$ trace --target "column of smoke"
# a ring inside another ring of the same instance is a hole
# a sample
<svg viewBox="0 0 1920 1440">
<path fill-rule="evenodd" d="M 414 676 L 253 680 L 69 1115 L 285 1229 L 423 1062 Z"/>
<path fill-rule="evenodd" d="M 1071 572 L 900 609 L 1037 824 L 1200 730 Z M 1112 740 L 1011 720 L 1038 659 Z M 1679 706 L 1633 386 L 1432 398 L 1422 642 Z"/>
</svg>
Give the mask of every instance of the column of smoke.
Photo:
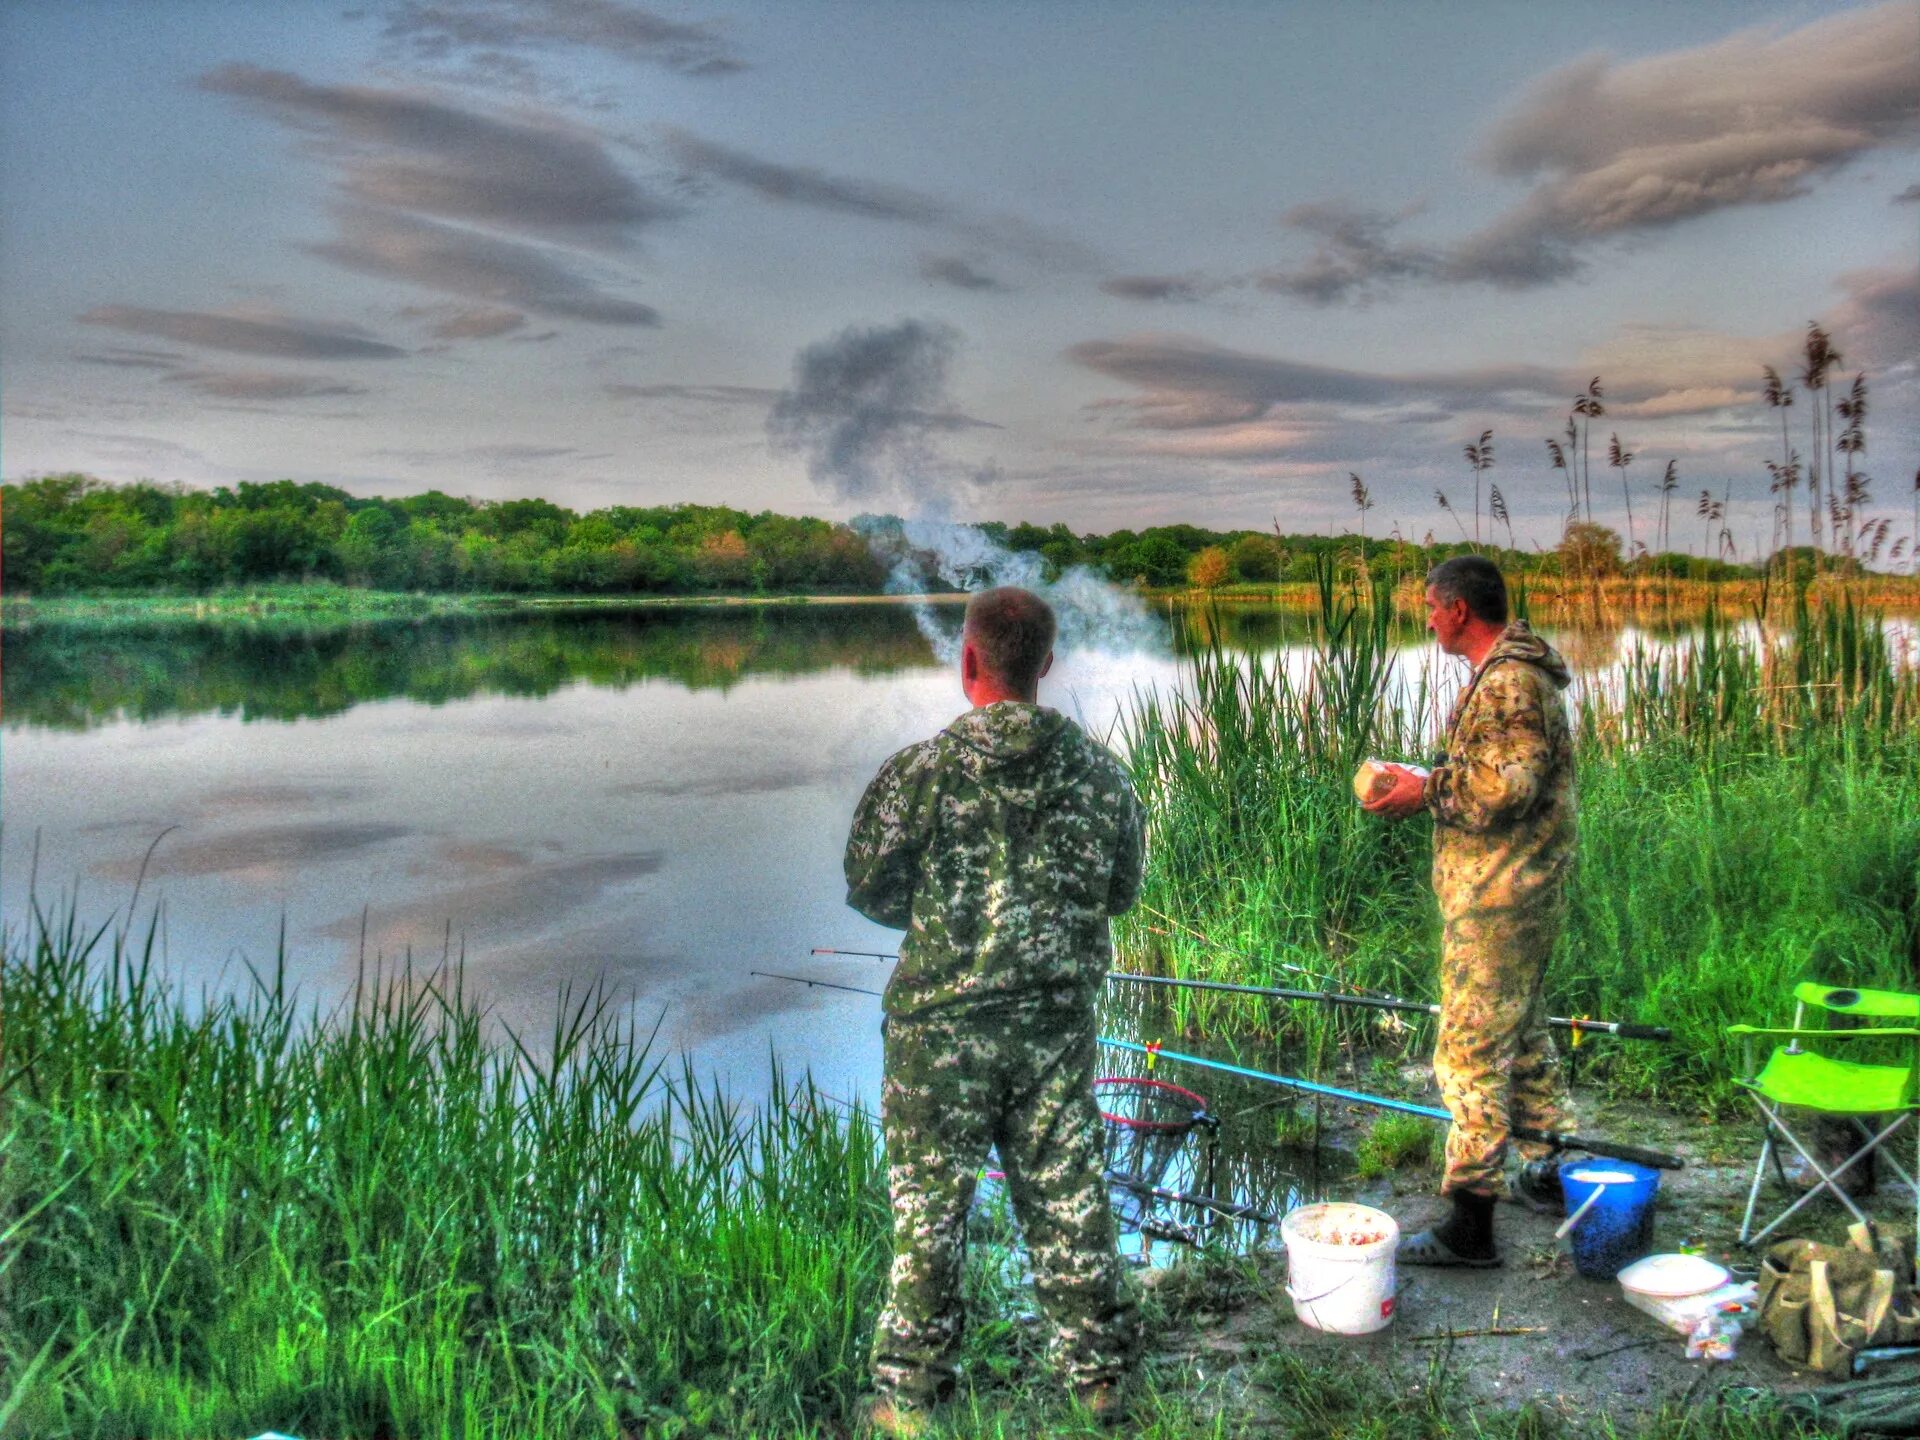
<svg viewBox="0 0 1920 1440">
<path fill-rule="evenodd" d="M 970 591 L 1011 584 L 1041 594 L 1055 610 L 1059 625 L 1058 647 L 1064 653 L 1112 652 L 1127 653 L 1165 648 L 1165 626 L 1146 609 L 1137 594 L 1115 585 L 1085 566 L 1072 566 L 1049 580 L 1045 560 L 1035 553 L 1006 549 L 972 526 L 925 518 L 904 521 L 901 532 L 908 548 L 896 558 L 887 586 L 890 593 L 919 594 L 931 577 L 946 589 Z M 959 615 L 941 616 L 930 604 L 918 603 L 912 609 L 938 660 L 955 663 L 959 652 Z"/>
<path fill-rule="evenodd" d="M 1040 555 L 1007 550 L 974 527 L 950 519 L 956 500 L 977 496 L 995 478 L 992 469 L 971 469 L 942 454 L 937 438 L 964 430 L 997 428 L 953 410 L 946 385 L 959 334 L 944 323 L 907 319 L 889 326 L 852 328 L 803 349 L 795 359 L 793 383 L 769 412 L 768 433 L 775 450 L 804 455 L 813 481 L 852 501 L 898 505 L 906 517 L 897 528 L 880 523 L 862 526 L 870 545 L 892 563 L 887 591 L 905 595 L 1017 585 L 1043 595 L 1057 612 L 1063 652 L 1130 652 L 1165 648 L 1165 633 L 1137 596 L 1078 565 L 1049 580 Z M 912 608 L 917 622 L 941 662 L 958 659 L 960 618 L 922 601 Z"/>
</svg>

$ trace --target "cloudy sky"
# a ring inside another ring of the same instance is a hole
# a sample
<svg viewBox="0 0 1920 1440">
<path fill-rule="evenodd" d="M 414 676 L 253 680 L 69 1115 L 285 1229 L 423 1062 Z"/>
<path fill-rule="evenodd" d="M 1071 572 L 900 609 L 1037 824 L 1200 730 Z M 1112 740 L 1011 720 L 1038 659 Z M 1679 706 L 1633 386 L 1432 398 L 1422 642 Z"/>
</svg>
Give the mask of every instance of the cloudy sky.
<svg viewBox="0 0 1920 1440">
<path fill-rule="evenodd" d="M 1432 493 L 1472 494 L 1462 445 L 1494 431 L 1494 468 L 1521 538 L 1552 542 L 1566 504 L 1544 444 L 1593 374 L 1625 448 L 1642 536 L 1669 458 L 1684 501 L 1731 483 L 1742 549 L 1769 533 L 1766 460 L 1779 458 L 1780 414 L 1759 401 L 1762 364 L 1790 373 L 1807 322 L 1818 319 L 1873 388 L 1866 457 L 1877 505 L 1906 525 L 1920 453 L 1920 5 L 1693 3 L 1068 3 L 625 3 L 621 0 L 394 0 L 390 3 L 11 0 L 0 13 L 0 472 L 10 479 L 67 469 L 206 485 L 289 476 L 372 494 L 542 495 L 576 507 L 689 500 L 841 516 L 878 509 L 1112 528 L 1173 521 L 1320 530 L 1352 524 L 1349 471 L 1371 487 L 1370 532 L 1452 533 Z M 1595 454 L 1595 503 L 1621 524 L 1618 476 Z M 1807 449 L 1805 397 L 1787 413 L 1794 445 Z"/>
</svg>

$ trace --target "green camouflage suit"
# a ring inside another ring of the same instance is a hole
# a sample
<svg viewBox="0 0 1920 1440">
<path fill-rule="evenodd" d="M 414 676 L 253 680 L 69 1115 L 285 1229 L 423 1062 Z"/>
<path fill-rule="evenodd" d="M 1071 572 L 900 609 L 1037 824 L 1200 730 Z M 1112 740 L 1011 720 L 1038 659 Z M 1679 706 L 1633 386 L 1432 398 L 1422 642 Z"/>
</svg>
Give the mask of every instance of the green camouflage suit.
<svg viewBox="0 0 1920 1440">
<path fill-rule="evenodd" d="M 1442 1189 L 1501 1193 L 1510 1123 L 1552 1131 L 1571 1130 L 1572 1114 L 1546 1021 L 1544 974 L 1563 921 L 1566 880 L 1574 857 L 1576 812 L 1572 739 L 1561 691 L 1572 678 L 1558 654 L 1519 620 L 1507 627 L 1449 716 L 1444 757 L 1425 784 L 1426 802 L 1435 819 L 1433 884 L 1444 925 L 1436 1077 L 1451 1116 Z M 1527 1159 L 1551 1153 L 1545 1145 L 1521 1141 L 1514 1144 Z"/>
<path fill-rule="evenodd" d="M 1001 702 L 965 713 L 938 736 L 894 754 L 871 783 L 858 806 L 845 857 L 849 904 L 881 924 L 905 929 L 900 961 L 887 988 L 883 1116 L 895 1223 L 889 1300 L 878 1324 L 873 1356 L 875 1386 L 907 1403 L 926 1404 L 950 1391 L 962 1323 L 961 1288 L 967 1211 L 990 1148 L 997 1151 L 1052 1331 L 1052 1356 L 1066 1380 L 1078 1386 L 1120 1377 L 1133 1357 L 1135 1319 L 1115 1252 L 1115 1225 L 1103 1172 L 1104 1136 L 1091 1089 L 1096 1059 L 1095 1001 L 1112 959 L 1107 920 L 1137 899 L 1143 856 L 1143 814 L 1125 773 L 1112 755 L 1058 713 L 1031 703 Z"/>
</svg>

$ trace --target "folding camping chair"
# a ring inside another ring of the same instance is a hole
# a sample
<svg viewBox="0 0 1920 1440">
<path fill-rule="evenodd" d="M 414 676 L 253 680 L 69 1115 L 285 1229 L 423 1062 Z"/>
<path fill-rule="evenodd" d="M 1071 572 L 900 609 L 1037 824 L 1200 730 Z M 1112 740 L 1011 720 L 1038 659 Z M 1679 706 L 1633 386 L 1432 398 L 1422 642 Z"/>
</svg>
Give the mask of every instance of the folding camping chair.
<svg viewBox="0 0 1920 1440">
<path fill-rule="evenodd" d="M 1834 986 L 1808 981 L 1794 986 L 1795 1014 L 1789 1029 L 1732 1025 L 1727 1033 L 1743 1038 L 1746 1076 L 1736 1081 L 1751 1094 L 1764 1118 L 1765 1138 L 1755 1170 L 1740 1234 L 1742 1244 L 1758 1245 L 1816 1196 L 1830 1192 L 1871 1232 L 1873 1222 L 1837 1182 L 1866 1157 L 1877 1154 L 1915 1194 L 1916 1266 L 1920 1266 L 1920 1138 L 1920 995 Z M 1819 1181 L 1759 1232 L 1752 1229 L 1760 1189 L 1769 1161 L 1777 1165 L 1777 1141 L 1793 1148 Z M 1859 1148 L 1832 1169 L 1825 1168 L 1789 1124 L 1788 1109 L 1847 1118 L 1863 1140 Z M 1807 1047 L 1803 1042 L 1856 1042 L 1880 1040 L 1901 1055 L 1897 1061 L 1869 1063 L 1836 1058 Z M 1909 1124 L 1915 1132 L 1915 1172 L 1907 1171 L 1886 1143 Z M 1908 1021 L 1832 1030 L 1823 1024 L 1830 1013 L 1878 1021 Z M 1755 1068 L 1756 1041 L 1760 1036 L 1786 1040 L 1773 1048 L 1763 1067 Z M 1804 1024 L 1811 1008 L 1822 1023 L 1810 1029 Z"/>
</svg>

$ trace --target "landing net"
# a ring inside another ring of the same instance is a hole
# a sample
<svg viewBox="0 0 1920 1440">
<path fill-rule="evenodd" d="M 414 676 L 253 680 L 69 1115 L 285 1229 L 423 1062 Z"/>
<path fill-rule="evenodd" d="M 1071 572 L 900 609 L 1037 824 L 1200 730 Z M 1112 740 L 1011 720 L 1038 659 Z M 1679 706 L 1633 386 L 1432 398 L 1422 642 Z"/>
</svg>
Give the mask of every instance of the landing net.
<svg viewBox="0 0 1920 1440">
<path fill-rule="evenodd" d="M 1106 1167 L 1112 1180 L 1115 1209 L 1123 1229 L 1138 1229 L 1154 1203 L 1145 1190 L 1162 1185 L 1175 1158 L 1182 1152 L 1195 1128 L 1211 1122 L 1205 1097 L 1170 1082 L 1145 1077 L 1105 1077 L 1094 1080 L 1093 1091 L 1105 1125 Z"/>
</svg>

